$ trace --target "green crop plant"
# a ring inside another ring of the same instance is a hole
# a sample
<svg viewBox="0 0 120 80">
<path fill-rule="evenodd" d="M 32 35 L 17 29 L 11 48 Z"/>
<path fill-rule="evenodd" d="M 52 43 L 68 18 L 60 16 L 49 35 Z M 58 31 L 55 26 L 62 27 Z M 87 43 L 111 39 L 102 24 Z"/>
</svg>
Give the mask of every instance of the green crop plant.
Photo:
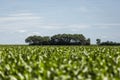
<svg viewBox="0 0 120 80">
<path fill-rule="evenodd" d="M 120 47 L 118 46 L 99 46 L 101 47 L 95 46 L 0 46 L 0 80 L 120 80 Z"/>
</svg>

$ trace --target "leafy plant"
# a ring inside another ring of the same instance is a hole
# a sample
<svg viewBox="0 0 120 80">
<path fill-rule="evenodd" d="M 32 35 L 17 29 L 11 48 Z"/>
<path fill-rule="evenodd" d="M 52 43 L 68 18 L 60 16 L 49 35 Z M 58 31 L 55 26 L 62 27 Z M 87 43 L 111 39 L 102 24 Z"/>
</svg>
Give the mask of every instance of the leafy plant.
<svg viewBox="0 0 120 80">
<path fill-rule="evenodd" d="M 116 46 L 113 47 L 109 46 L 103 46 L 99 47 L 93 46 L 0 46 L 0 80 L 119 80 L 120 78 L 120 47 Z"/>
</svg>

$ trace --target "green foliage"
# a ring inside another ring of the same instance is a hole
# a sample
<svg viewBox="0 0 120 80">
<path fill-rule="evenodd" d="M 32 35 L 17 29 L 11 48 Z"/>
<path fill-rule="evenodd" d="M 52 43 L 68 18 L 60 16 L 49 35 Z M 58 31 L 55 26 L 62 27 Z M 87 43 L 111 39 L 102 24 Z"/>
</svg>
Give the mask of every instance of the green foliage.
<svg viewBox="0 0 120 80">
<path fill-rule="evenodd" d="M 109 47 L 85 46 L 41 46 L 0 46 L 0 80 L 119 80 L 120 78 L 120 47 Z"/>
<path fill-rule="evenodd" d="M 114 45 L 119 46 L 120 44 L 120 43 L 111 41 L 107 41 L 105 42 L 101 42 L 100 45 L 107 45 L 105 46 L 109 45 L 114 46 L 112 45 L 116 46 Z"/>
<path fill-rule="evenodd" d="M 44 37 L 40 36 L 35 36 L 37 35 L 27 37 L 25 40 L 25 42 L 30 44 L 31 45 L 90 45 L 90 38 L 87 39 L 83 36 L 85 35 L 79 34 L 56 34 L 58 35 L 54 35 L 50 37 L 48 36 L 42 36 Z"/>
<path fill-rule="evenodd" d="M 101 41 L 101 39 L 96 39 L 96 44 L 99 45 L 100 45 Z"/>
</svg>

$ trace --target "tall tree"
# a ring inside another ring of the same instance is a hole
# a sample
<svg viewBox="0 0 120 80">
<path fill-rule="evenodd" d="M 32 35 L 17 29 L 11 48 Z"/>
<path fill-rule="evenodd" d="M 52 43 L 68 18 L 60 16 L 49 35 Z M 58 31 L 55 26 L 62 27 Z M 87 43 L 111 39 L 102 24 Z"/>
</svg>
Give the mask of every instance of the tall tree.
<svg viewBox="0 0 120 80">
<path fill-rule="evenodd" d="M 33 36 L 29 36 L 29 37 L 25 39 L 25 42 L 30 44 L 31 45 L 41 45 L 42 44 L 42 40 L 43 40 L 41 36 L 37 36 L 35 35 Z"/>
<path fill-rule="evenodd" d="M 31 45 L 86 45 L 90 44 L 90 39 L 85 40 L 87 39 L 83 36 L 85 35 L 79 34 L 56 34 L 58 35 L 54 35 L 51 37 L 47 36 L 43 36 L 42 38 L 42 36 L 38 36 L 34 35 L 35 36 L 30 36 L 27 38 L 26 38 L 25 42 L 30 44 Z"/>
<path fill-rule="evenodd" d="M 96 44 L 99 45 L 100 45 L 101 41 L 101 39 L 96 39 Z"/>
<path fill-rule="evenodd" d="M 86 41 L 86 45 L 90 45 L 90 41 L 91 42 L 89 37 Z"/>
</svg>

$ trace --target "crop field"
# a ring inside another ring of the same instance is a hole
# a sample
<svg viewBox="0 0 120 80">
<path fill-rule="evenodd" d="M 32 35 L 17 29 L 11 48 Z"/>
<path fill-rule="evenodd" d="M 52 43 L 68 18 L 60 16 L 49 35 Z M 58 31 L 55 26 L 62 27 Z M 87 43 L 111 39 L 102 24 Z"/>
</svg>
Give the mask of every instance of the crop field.
<svg viewBox="0 0 120 80">
<path fill-rule="evenodd" d="M 101 47 L 95 46 L 0 46 L 0 80 L 120 80 L 120 47 L 118 46 L 99 46 Z"/>
</svg>

